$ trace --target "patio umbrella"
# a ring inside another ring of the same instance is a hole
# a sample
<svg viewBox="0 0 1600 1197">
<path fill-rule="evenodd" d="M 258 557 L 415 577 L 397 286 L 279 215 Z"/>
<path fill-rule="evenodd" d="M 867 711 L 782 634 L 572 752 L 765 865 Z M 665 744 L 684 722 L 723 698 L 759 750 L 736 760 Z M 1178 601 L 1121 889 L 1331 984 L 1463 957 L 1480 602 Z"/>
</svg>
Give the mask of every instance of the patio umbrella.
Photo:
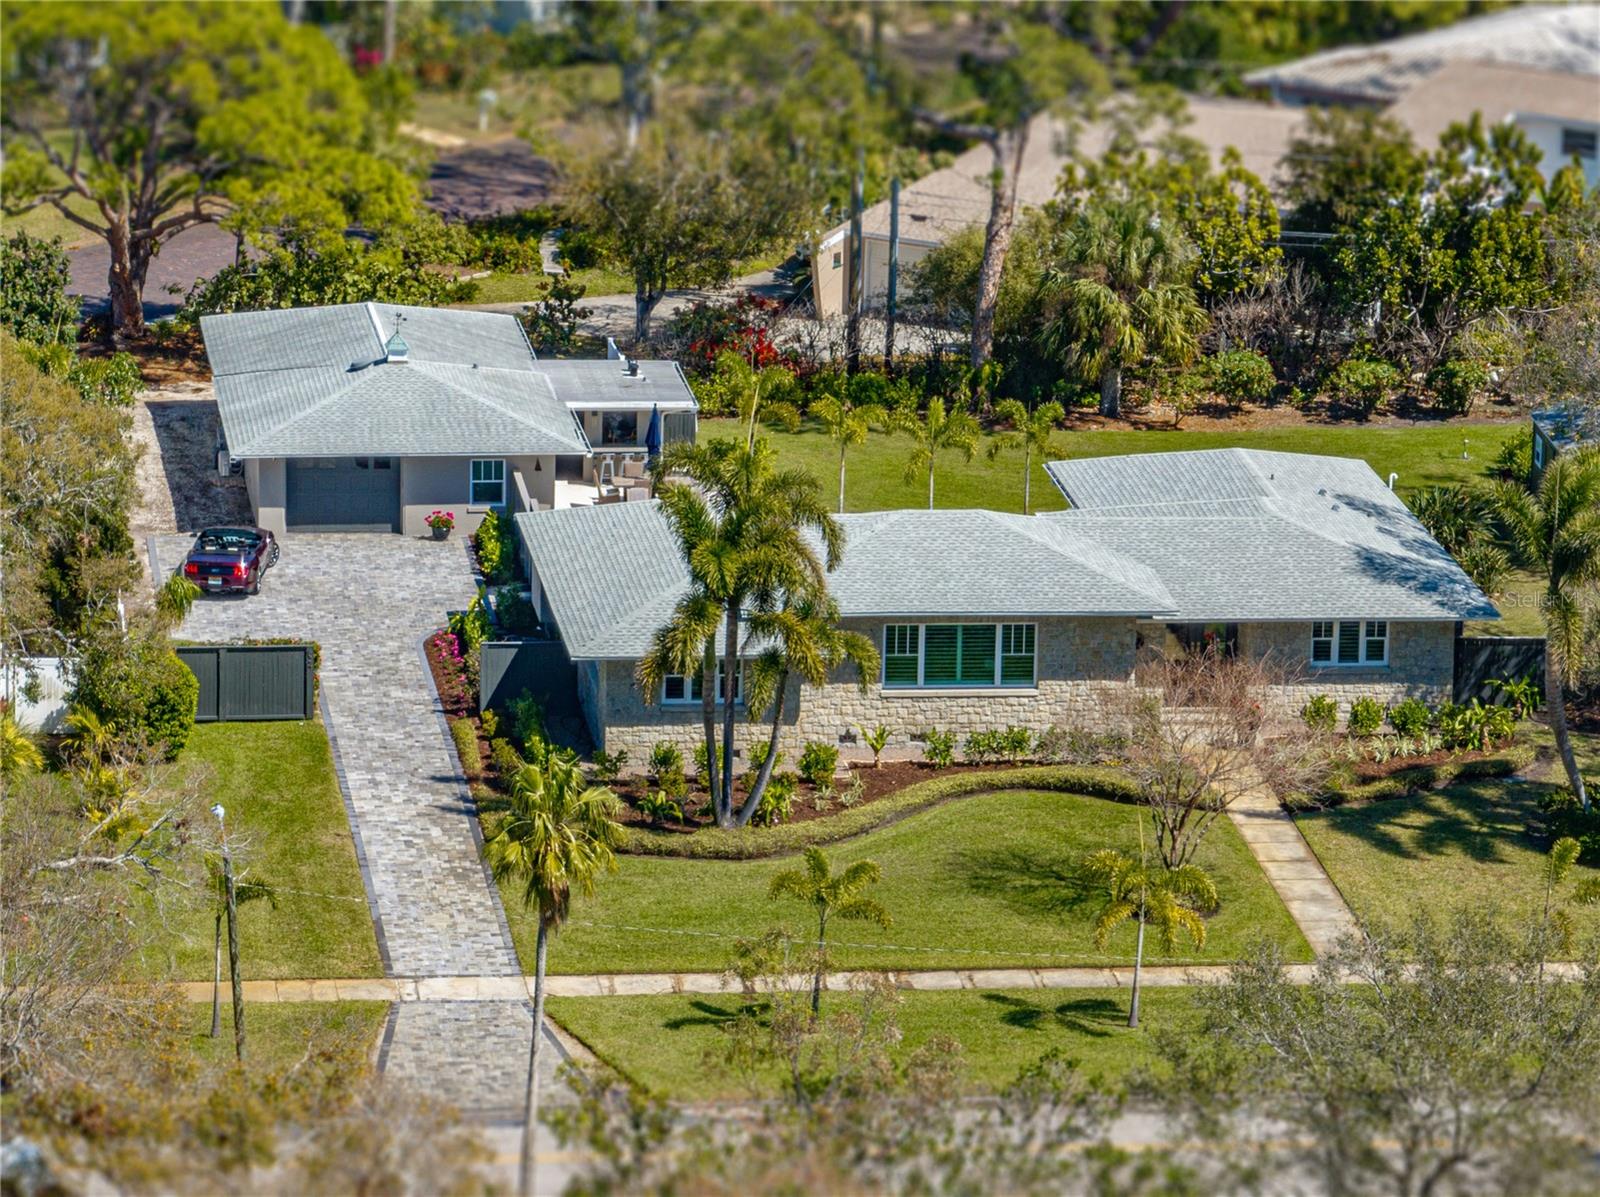
<svg viewBox="0 0 1600 1197">
<path fill-rule="evenodd" d="M 662 447 L 662 432 L 661 419 L 658 405 L 652 405 L 652 412 L 645 439 L 645 444 L 648 459 L 652 462 L 660 455 Z"/>
</svg>

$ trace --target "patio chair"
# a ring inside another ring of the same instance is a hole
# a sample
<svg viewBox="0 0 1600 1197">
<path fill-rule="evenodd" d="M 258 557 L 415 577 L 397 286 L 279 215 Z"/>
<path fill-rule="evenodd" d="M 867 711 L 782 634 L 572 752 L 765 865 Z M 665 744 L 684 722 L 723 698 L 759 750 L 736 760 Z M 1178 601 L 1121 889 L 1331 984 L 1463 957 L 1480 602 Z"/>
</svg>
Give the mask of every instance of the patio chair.
<svg viewBox="0 0 1600 1197">
<path fill-rule="evenodd" d="M 625 459 L 622 468 L 623 479 L 633 479 L 642 480 L 647 477 L 647 468 L 644 462 L 630 457 Z"/>
<path fill-rule="evenodd" d="M 651 497 L 648 488 L 642 487 L 632 487 L 625 490 L 626 498 L 628 502 L 646 501 Z"/>
</svg>

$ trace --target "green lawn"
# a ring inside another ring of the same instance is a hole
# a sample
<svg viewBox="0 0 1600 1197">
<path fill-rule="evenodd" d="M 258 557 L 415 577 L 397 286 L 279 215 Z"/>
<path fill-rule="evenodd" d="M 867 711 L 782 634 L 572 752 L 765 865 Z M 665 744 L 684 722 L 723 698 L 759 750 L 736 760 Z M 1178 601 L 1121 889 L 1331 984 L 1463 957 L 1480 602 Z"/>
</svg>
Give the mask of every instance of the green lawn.
<svg viewBox="0 0 1600 1197">
<path fill-rule="evenodd" d="M 486 278 L 474 280 L 478 290 L 474 303 L 500 303 L 529 302 L 542 298 L 546 292 L 545 276 L 539 270 L 523 274 L 496 272 Z M 603 266 L 572 270 L 571 278 L 584 286 L 586 297 L 633 294 L 635 285 L 632 276 L 621 270 Z M 741 260 L 733 267 L 733 278 L 773 268 L 784 260 L 784 254 L 770 254 Z"/>
<path fill-rule="evenodd" d="M 1124 926 L 1103 952 L 1092 944 L 1092 907 L 1072 902 L 1066 875 L 1083 854 L 1109 845 L 1137 852 L 1139 809 L 1099 799 L 1054 793 L 1001 792 L 960 799 L 826 850 L 836 869 L 859 859 L 876 860 L 884 878 L 872 891 L 895 921 L 887 930 L 863 922 L 833 924 L 835 968 L 930 969 L 1017 965 L 1121 964 L 1131 961 L 1134 931 Z M 808 909 L 792 901 L 768 901 L 768 884 L 775 872 L 797 866 L 798 857 L 738 862 L 626 856 L 615 874 L 602 877 L 595 897 L 575 900 L 571 920 L 551 945 L 548 964 L 555 973 L 718 971 L 726 965 L 735 939 L 784 925 L 802 938 L 814 932 Z M 1247 942 L 1262 935 L 1281 945 L 1292 959 L 1310 959 L 1308 946 L 1230 823 L 1221 821 L 1203 843 L 1198 861 L 1212 872 L 1223 899 L 1202 952 L 1185 946 L 1171 962 L 1215 963 L 1234 959 Z M 524 966 L 531 967 L 534 927 L 514 882 L 501 890 Z"/>
<path fill-rule="evenodd" d="M 267 882 L 277 890 L 276 910 L 264 901 L 247 902 L 239 911 L 242 971 L 248 979 L 382 976 L 381 962 L 326 734 L 320 722 L 284 722 L 198 724 L 180 760 L 187 767 L 209 771 L 205 793 L 225 806 L 235 861 L 243 877 Z M 174 913 L 162 954 L 146 961 L 152 973 L 171 979 L 206 979 L 212 975 L 214 922 L 209 910 L 197 908 Z"/>
<path fill-rule="evenodd" d="M 390 1007 L 387 1001 L 347 1001 L 343 1002 L 247 1003 L 245 1015 L 247 1061 L 254 1067 L 289 1067 L 299 1060 L 310 1040 L 334 1036 L 355 1038 L 369 1047 L 381 1032 Z M 194 1003 L 191 1012 L 193 1050 L 204 1060 L 226 1062 L 233 1058 L 233 1022 L 227 992 L 224 988 L 220 1036 L 214 1040 L 209 1035 L 211 1009 L 209 1003 Z"/>
<path fill-rule="evenodd" d="M 1060 1049 L 1086 1073 L 1113 1080 L 1154 1061 L 1151 1030 L 1192 1025 L 1195 1013 L 1189 989 L 1145 989 L 1141 1002 L 1141 1030 L 1126 1027 L 1128 992 L 1116 989 L 906 992 L 895 1016 L 904 1037 L 898 1053 L 903 1056 L 939 1034 L 952 1035 L 964 1046 L 963 1075 L 973 1089 L 1000 1089 L 1051 1048 Z M 642 1087 L 677 1100 L 710 1100 L 748 1095 L 738 1080 L 718 1064 L 722 1040 L 719 1027 L 737 1016 L 747 999 L 730 995 L 676 995 L 640 997 L 550 998 L 546 1007 L 553 1018 L 603 1059 Z M 831 994 L 824 997 L 824 1007 L 852 999 Z"/>
<path fill-rule="evenodd" d="M 1481 476 L 1503 443 L 1523 426 L 1510 422 L 1493 424 L 1433 424 L 1406 426 L 1314 425 L 1256 430 L 1220 431 L 1100 429 L 1057 433 L 1054 459 L 1165 451 L 1241 447 L 1364 458 L 1381 477 L 1398 472 L 1397 491 L 1461 482 Z M 926 506 L 925 480 L 906 482 L 902 475 L 909 440 L 879 433 L 862 446 L 849 449 L 847 507 L 854 511 Z M 969 464 L 953 453 L 941 459 L 936 480 L 936 504 L 941 507 L 977 507 L 1021 511 L 1023 483 L 1020 454 L 989 461 L 987 437 L 981 451 Z M 812 425 L 794 433 L 775 428 L 767 432 L 787 463 L 804 466 L 819 478 L 825 496 L 836 496 L 838 447 Z M 1031 485 L 1035 510 L 1059 509 L 1066 505 L 1040 465 L 1036 464 Z M 732 421 L 708 419 L 701 424 L 701 439 L 734 433 Z"/>
<path fill-rule="evenodd" d="M 1548 788 L 1539 784 L 1494 779 L 1464 783 L 1412 798 L 1364 803 L 1301 816 L 1297 822 L 1316 854 L 1357 915 L 1365 921 L 1402 927 L 1419 911 L 1447 912 L 1463 905 L 1484 908 L 1513 921 L 1538 914 L 1544 899 L 1543 871 L 1548 844 L 1528 832 L 1538 816 L 1538 799 Z M 1571 910 L 1580 935 L 1600 931 L 1600 909 L 1575 907 Z M 1600 871 L 1579 867 L 1562 890 Z"/>
</svg>

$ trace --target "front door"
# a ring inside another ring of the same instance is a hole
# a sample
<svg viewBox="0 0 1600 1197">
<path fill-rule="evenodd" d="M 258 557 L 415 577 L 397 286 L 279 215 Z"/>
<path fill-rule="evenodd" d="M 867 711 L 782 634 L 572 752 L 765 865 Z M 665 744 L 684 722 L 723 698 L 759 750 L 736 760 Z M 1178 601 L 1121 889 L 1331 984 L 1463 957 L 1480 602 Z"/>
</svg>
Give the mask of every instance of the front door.
<svg viewBox="0 0 1600 1197">
<path fill-rule="evenodd" d="M 1238 625 L 1234 623 L 1185 623 L 1168 625 L 1169 629 L 1187 654 L 1196 655 L 1205 652 L 1215 652 L 1225 657 L 1232 657 L 1236 654 L 1238 645 Z"/>
</svg>

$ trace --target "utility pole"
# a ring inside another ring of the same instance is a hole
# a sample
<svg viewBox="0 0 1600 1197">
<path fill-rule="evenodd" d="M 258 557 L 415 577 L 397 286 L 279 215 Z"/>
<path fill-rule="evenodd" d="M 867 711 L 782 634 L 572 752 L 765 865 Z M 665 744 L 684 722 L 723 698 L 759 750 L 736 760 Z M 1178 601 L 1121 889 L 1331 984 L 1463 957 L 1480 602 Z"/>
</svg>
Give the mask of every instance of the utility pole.
<svg viewBox="0 0 1600 1197">
<path fill-rule="evenodd" d="M 858 152 L 858 165 L 852 187 L 849 244 L 850 257 L 846 291 L 846 370 L 852 376 L 860 369 L 860 323 L 864 277 L 862 218 L 864 187 L 864 149 Z"/>
<path fill-rule="evenodd" d="M 900 242 L 899 225 L 900 191 L 900 179 L 896 177 L 890 181 L 890 228 L 884 368 L 886 372 L 892 374 L 895 343 Z"/>
<path fill-rule="evenodd" d="M 388 67 L 393 65 L 396 47 L 396 33 L 398 0 L 385 0 L 382 31 L 383 41 L 382 49 L 384 66 Z"/>
<path fill-rule="evenodd" d="M 224 823 L 225 810 L 219 803 L 210 809 L 218 820 L 221 831 L 221 854 L 224 879 L 228 936 L 228 951 L 231 981 L 236 1057 L 241 1063 L 244 1059 L 245 1041 L 244 1012 L 239 959 L 236 889 Z"/>
</svg>

